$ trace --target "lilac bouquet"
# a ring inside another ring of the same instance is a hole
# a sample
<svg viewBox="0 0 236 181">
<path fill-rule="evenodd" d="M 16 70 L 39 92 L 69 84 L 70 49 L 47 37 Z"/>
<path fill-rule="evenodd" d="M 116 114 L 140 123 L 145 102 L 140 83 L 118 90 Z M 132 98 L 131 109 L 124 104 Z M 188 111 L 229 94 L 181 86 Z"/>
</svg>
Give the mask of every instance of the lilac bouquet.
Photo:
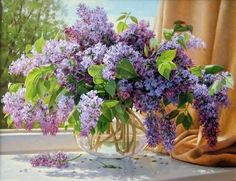
<svg viewBox="0 0 236 181">
<path fill-rule="evenodd" d="M 124 13 L 118 18 L 116 31 L 108 20 L 103 8 L 98 7 L 92 10 L 82 4 L 77 8 L 78 20 L 74 25 L 65 29 L 65 38 L 45 41 L 43 36 L 35 42 L 33 46 L 27 45 L 25 52 L 19 59 L 12 63 L 9 69 L 11 74 L 26 76 L 25 83 L 9 84 L 9 91 L 4 96 L 2 100 L 7 121 L 10 125 L 13 121 L 16 128 L 23 127 L 29 131 L 38 123 L 44 134 L 56 135 L 59 126 L 73 127 L 75 134 L 85 137 L 92 135 L 109 134 L 115 141 L 120 140 L 125 144 L 130 143 L 123 150 L 116 145 L 117 151 L 123 154 L 135 145 L 136 138 L 129 139 L 124 133 L 136 134 L 135 128 L 145 132 L 148 144 L 153 147 L 161 143 L 168 152 L 172 151 L 176 134 L 176 126 L 182 124 L 185 129 L 190 129 L 193 120 L 189 111 L 190 107 L 197 110 L 199 117 L 199 122 L 203 129 L 203 136 L 207 139 L 209 146 L 214 147 L 217 142 L 217 135 L 219 131 L 219 122 L 220 112 L 222 108 L 229 105 L 227 94 L 228 89 L 233 87 L 233 82 L 231 74 L 225 71 L 223 67 L 216 65 L 197 66 L 188 55 L 187 50 L 193 48 L 205 48 L 205 43 L 200 39 L 192 35 L 192 26 L 180 21 L 175 21 L 173 29 L 165 29 L 164 34 L 165 40 L 159 41 L 155 37 L 154 32 L 150 30 L 147 22 L 138 20 L 129 13 Z M 121 133 L 120 138 L 116 137 L 115 133 Z M 137 113 L 145 116 L 143 120 Z M 94 144 L 99 148 L 99 143 Z"/>
</svg>

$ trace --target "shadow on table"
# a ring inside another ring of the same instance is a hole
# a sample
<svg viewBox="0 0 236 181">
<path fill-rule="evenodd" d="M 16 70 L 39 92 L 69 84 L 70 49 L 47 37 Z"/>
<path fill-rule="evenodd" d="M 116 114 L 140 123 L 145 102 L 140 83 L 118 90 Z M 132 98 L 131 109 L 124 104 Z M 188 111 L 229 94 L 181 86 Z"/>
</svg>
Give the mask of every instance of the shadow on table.
<svg viewBox="0 0 236 181">
<path fill-rule="evenodd" d="M 154 157 L 148 157 L 144 156 L 140 157 L 136 157 L 136 159 L 129 158 L 117 159 L 106 159 L 94 157 L 87 155 L 83 155 L 79 159 L 74 161 L 69 164 L 69 167 L 61 169 L 53 168 L 47 168 L 47 169 L 40 167 L 34 169 L 41 169 L 41 173 L 43 172 L 47 176 L 52 177 L 56 177 L 76 179 L 97 179 L 102 180 L 104 177 L 104 180 L 131 180 L 135 179 L 140 180 L 152 180 L 157 171 L 155 167 L 149 167 L 152 166 L 159 160 L 154 160 Z M 22 162 L 29 162 L 33 155 L 18 155 L 12 159 Z M 104 164 L 106 165 L 116 167 L 114 168 L 104 168 Z M 72 157 L 76 155 L 71 156 Z"/>
</svg>

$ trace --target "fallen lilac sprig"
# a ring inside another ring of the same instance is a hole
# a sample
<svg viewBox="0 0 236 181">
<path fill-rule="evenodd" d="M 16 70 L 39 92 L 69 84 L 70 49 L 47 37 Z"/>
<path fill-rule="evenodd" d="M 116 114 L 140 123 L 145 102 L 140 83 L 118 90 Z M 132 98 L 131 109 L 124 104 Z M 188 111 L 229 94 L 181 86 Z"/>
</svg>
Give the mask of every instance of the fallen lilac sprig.
<svg viewBox="0 0 236 181">
<path fill-rule="evenodd" d="M 78 158 L 82 156 L 82 154 L 79 155 L 71 159 L 69 159 L 68 155 L 62 152 L 57 152 L 59 153 L 46 153 L 37 155 L 29 161 L 33 167 L 40 167 L 38 166 L 45 167 L 52 167 L 61 168 L 65 168 L 69 166 L 69 162 Z"/>
</svg>

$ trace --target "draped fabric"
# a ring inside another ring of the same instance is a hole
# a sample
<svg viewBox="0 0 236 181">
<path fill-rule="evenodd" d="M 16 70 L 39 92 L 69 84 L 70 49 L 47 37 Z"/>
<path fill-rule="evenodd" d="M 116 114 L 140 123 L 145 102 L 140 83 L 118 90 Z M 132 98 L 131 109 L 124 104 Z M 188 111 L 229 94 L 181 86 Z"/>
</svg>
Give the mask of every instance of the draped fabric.
<svg viewBox="0 0 236 181">
<path fill-rule="evenodd" d="M 156 20 L 155 29 L 158 38 L 162 38 L 162 32 L 164 28 L 172 28 L 174 20 L 182 20 L 189 24 L 194 25 L 193 34 L 201 38 L 206 42 L 207 46 L 206 50 L 192 50 L 188 52 L 193 60 L 194 64 L 218 64 L 223 66 L 233 74 L 234 82 L 236 82 L 236 0 L 162 0 L 160 6 L 159 13 Z M 236 88 L 229 93 L 231 103 L 230 107 L 222 111 L 220 122 L 220 133 L 218 137 L 218 141 L 217 146 L 213 148 L 209 148 L 205 140 L 201 135 L 201 128 L 197 127 L 188 131 L 186 131 L 178 127 L 178 134 L 173 152 L 171 154 L 173 158 L 184 161 L 202 165 L 215 166 L 236 166 Z M 197 116 L 195 120 L 197 123 Z"/>
</svg>

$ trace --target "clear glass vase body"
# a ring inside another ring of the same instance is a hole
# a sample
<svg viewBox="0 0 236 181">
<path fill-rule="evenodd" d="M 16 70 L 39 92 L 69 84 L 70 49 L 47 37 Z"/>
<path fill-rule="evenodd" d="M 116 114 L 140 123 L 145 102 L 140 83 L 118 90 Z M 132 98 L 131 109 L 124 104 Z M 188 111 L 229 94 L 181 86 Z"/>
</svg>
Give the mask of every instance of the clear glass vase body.
<svg viewBox="0 0 236 181">
<path fill-rule="evenodd" d="M 77 142 L 80 148 L 84 151 L 90 154 L 98 157 L 107 158 L 120 158 L 128 156 L 134 156 L 140 152 L 146 147 L 147 143 L 145 133 L 145 129 L 142 122 L 143 119 L 141 115 L 136 112 L 132 110 L 128 110 L 130 119 L 127 123 L 123 123 L 123 122 L 116 118 L 110 123 L 107 131 L 103 134 L 91 134 L 87 137 L 77 136 L 76 137 Z"/>
</svg>

